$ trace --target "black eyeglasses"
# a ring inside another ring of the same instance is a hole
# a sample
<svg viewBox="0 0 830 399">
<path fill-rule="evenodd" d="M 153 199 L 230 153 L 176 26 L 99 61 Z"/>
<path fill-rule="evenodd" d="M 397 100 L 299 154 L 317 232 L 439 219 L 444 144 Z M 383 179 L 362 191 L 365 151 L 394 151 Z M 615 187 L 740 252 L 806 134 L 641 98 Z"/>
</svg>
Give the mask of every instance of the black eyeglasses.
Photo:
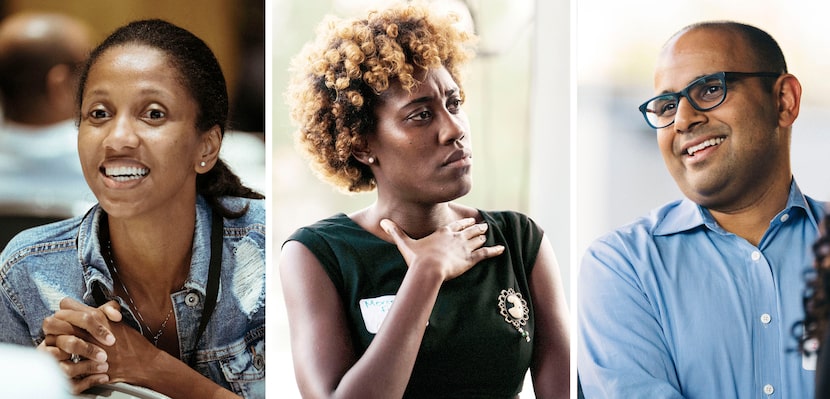
<svg viewBox="0 0 830 399">
<path fill-rule="evenodd" d="M 724 102 L 727 94 L 727 81 L 732 81 L 739 78 L 752 77 L 779 77 L 781 73 L 771 72 L 719 72 L 698 78 L 679 92 L 661 94 L 643 103 L 639 108 L 649 126 L 655 129 L 659 129 L 667 127 L 674 123 L 678 105 L 681 97 L 685 97 L 696 111 L 707 111 L 717 107 Z"/>
</svg>

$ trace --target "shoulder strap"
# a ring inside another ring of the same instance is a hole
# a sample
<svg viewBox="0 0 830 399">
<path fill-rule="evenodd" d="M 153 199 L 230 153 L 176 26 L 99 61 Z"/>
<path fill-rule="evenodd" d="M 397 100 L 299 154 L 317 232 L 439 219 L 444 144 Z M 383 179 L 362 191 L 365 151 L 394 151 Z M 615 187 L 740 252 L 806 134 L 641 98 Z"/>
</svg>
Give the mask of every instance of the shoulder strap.
<svg viewBox="0 0 830 399">
<path fill-rule="evenodd" d="M 194 345 L 198 343 L 203 334 L 215 308 L 217 300 L 220 278 L 222 254 L 223 242 L 223 219 L 221 215 L 214 210 L 212 216 L 211 239 L 211 247 L 209 273 L 206 289 L 206 295 L 204 307 Z"/>
</svg>

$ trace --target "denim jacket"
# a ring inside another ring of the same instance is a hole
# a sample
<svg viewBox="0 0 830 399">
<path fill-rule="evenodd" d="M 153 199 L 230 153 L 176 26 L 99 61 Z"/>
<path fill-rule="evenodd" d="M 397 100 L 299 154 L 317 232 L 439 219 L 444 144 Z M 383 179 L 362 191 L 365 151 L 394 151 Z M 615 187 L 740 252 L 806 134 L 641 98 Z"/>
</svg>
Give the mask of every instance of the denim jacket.
<svg viewBox="0 0 830 399">
<path fill-rule="evenodd" d="M 182 361 L 218 384 L 246 398 L 264 398 L 265 378 L 265 225 L 264 201 L 229 197 L 223 199 L 223 205 L 232 210 L 241 209 L 247 203 L 249 208 L 246 214 L 236 219 L 224 219 L 220 286 L 215 309 L 200 340 L 195 342 L 205 297 L 210 258 L 211 208 L 203 198 L 199 196 L 196 207 L 196 219 L 190 272 L 182 290 L 172 294 Z M 61 299 L 68 296 L 94 307 L 101 305 L 100 298 L 115 299 L 120 303 L 125 321 L 139 331 L 141 327 L 124 299 L 113 295 L 113 280 L 102 254 L 98 231 L 103 210 L 96 204 L 86 215 L 27 230 L 15 237 L 0 254 L 0 341 L 36 347 L 43 339 L 42 320 L 58 311 Z"/>
</svg>

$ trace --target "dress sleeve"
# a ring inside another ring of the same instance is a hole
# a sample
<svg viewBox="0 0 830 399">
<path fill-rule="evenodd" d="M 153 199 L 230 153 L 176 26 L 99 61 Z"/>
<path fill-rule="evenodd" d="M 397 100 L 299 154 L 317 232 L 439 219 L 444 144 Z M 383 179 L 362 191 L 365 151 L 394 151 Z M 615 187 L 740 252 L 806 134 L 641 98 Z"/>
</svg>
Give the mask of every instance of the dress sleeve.
<svg viewBox="0 0 830 399">
<path fill-rule="evenodd" d="M 303 245 L 313 253 L 337 289 L 342 293 L 344 289 L 344 282 L 343 277 L 338 267 L 339 263 L 337 254 L 326 239 L 327 235 L 323 235 L 321 230 L 312 227 L 302 227 L 295 231 L 286 241 L 296 241 Z"/>
<path fill-rule="evenodd" d="M 641 285 L 634 264 L 648 260 L 639 259 L 629 251 L 623 240 L 617 235 L 609 235 L 593 243 L 584 256 L 578 276 L 578 375 L 586 398 L 632 398 L 673 399 L 682 398 L 676 371 L 655 310 Z"/>
<path fill-rule="evenodd" d="M 544 230 L 529 217 L 521 213 L 512 211 L 494 212 L 488 212 L 480 211 L 484 218 L 488 223 L 495 224 L 495 228 L 491 227 L 497 241 L 492 244 L 501 244 L 506 245 L 514 251 L 518 257 L 514 261 L 523 267 L 525 275 L 530 276 L 533 267 L 539 252 L 544 234 Z"/>
</svg>

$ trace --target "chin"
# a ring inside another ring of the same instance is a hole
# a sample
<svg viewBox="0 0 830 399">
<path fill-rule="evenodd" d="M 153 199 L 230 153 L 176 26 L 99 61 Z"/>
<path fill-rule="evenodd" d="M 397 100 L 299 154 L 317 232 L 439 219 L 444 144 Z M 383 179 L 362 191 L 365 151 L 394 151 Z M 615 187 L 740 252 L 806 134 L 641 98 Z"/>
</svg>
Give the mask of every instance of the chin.
<svg viewBox="0 0 830 399">
<path fill-rule="evenodd" d="M 724 205 L 724 198 L 725 196 L 724 189 L 705 189 L 702 187 L 686 187 L 680 189 L 686 197 L 693 202 L 703 207 L 711 209 L 721 209 Z"/>
<path fill-rule="evenodd" d="M 471 191 L 472 187 L 471 181 L 456 188 L 452 191 L 441 191 L 446 193 L 446 199 L 439 201 L 435 202 L 449 202 L 463 197 L 467 195 Z"/>
</svg>

